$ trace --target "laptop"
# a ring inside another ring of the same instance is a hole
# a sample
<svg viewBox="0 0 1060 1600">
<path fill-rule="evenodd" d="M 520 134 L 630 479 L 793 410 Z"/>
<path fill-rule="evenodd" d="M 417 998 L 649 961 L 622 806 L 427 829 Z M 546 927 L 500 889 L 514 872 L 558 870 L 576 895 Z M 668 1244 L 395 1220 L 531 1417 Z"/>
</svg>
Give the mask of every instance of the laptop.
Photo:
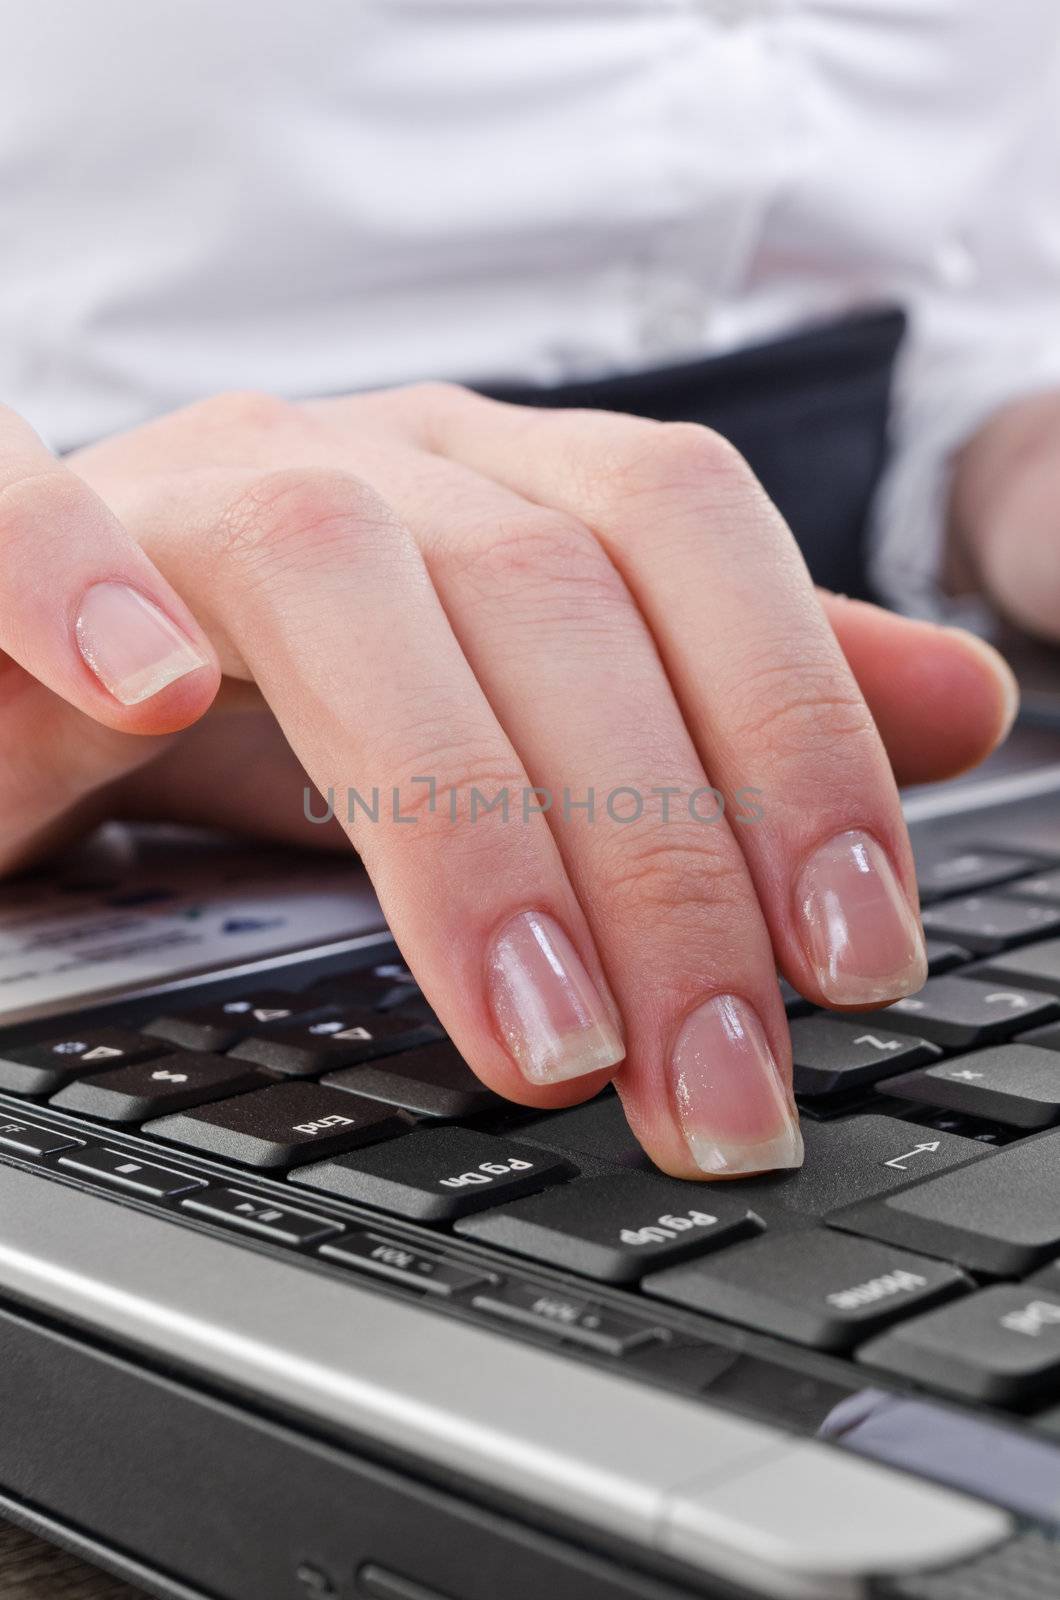
<svg viewBox="0 0 1060 1600">
<path fill-rule="evenodd" d="M 907 796 L 933 973 L 921 994 L 861 1018 L 823 1014 L 787 991 L 806 1150 L 804 1169 L 712 1186 L 680 1183 L 654 1171 L 627 1130 L 614 1094 L 548 1115 L 505 1104 L 473 1079 L 415 984 L 356 865 L 232 845 L 171 830 L 108 830 L 49 871 L 0 887 L 0 1513 L 165 1600 L 1045 1600 L 1060 1591 L 1060 738 L 1041 708 L 999 759 L 971 780 Z"/>
</svg>

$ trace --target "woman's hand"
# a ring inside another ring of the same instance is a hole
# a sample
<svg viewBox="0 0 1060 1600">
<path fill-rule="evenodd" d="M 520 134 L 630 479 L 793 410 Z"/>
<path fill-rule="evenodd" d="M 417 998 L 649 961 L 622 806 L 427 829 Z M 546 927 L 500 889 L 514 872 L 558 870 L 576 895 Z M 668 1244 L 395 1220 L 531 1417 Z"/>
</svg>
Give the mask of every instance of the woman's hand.
<svg viewBox="0 0 1060 1600">
<path fill-rule="evenodd" d="M 481 1079 L 507 1097 L 545 1108 L 587 1099 L 613 1075 L 635 1132 L 658 1165 L 679 1176 L 727 1176 L 802 1160 L 777 968 L 809 999 L 834 1007 L 877 1006 L 919 988 L 926 973 L 912 864 L 893 777 L 921 781 L 971 765 L 993 747 L 1011 720 L 1015 691 L 1001 660 L 973 639 L 815 593 L 790 535 L 740 456 L 710 431 L 593 412 L 540 412 L 483 400 L 455 387 L 433 385 L 296 406 L 255 394 L 209 400 L 56 464 L 13 418 L 0 438 L 0 565 L 8 672 L 0 682 L 8 759 L 0 805 L 8 864 L 41 842 L 41 816 L 31 802 L 42 773 L 58 782 L 57 814 L 158 807 L 239 826 L 246 744 L 234 739 L 226 778 L 225 731 L 237 719 L 220 707 L 173 743 L 173 733 L 206 711 L 219 673 L 257 686 L 294 756 L 259 717 L 243 723 L 294 816 L 252 820 L 275 834 L 305 837 L 297 763 L 336 804 L 337 819 L 365 861 L 396 939 L 453 1039 Z"/>
</svg>

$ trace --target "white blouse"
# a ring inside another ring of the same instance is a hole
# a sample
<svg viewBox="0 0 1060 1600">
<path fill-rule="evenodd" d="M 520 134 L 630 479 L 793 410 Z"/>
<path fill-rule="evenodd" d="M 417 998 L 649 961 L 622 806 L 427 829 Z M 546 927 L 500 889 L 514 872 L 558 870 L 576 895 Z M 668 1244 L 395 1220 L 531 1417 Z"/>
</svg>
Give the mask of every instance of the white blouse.
<svg viewBox="0 0 1060 1600">
<path fill-rule="evenodd" d="M 554 381 L 692 359 L 860 306 L 899 300 L 915 323 L 899 384 L 895 462 L 879 498 L 878 579 L 910 610 L 929 608 L 949 455 L 992 409 L 1015 395 L 1060 382 L 1060 5 L 1048 0 L 242 0 L 0 0 L 0 393 L 62 450 L 209 392 L 253 385 L 297 397 L 434 376 Z"/>
</svg>

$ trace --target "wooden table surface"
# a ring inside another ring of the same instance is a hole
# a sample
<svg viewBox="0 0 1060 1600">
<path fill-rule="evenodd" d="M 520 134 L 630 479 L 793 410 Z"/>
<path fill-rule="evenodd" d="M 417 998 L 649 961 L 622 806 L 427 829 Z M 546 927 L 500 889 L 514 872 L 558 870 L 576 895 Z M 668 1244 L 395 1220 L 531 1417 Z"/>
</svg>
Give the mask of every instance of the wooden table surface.
<svg viewBox="0 0 1060 1600">
<path fill-rule="evenodd" d="M 147 1600 L 142 1591 L 134 1589 L 70 1555 L 9 1524 L 0 1522 L 0 1600 Z"/>
</svg>

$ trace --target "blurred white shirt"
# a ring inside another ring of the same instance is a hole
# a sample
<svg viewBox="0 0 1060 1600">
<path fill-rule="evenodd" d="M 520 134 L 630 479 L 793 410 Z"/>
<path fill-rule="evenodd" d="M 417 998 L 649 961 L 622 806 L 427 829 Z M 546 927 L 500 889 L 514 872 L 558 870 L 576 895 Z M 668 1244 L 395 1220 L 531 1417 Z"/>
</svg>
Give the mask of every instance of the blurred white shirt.
<svg viewBox="0 0 1060 1600">
<path fill-rule="evenodd" d="M 929 609 L 950 452 L 1001 402 L 1060 380 L 1060 6 L 1050 0 L 404 0 L 0 0 L 0 393 L 62 450 L 207 393 L 251 385 L 298 397 L 435 376 L 553 381 L 669 363 L 740 345 L 863 305 L 899 300 L 915 317 L 898 391 L 895 462 L 880 497 L 876 576 L 907 609 Z"/>
</svg>

